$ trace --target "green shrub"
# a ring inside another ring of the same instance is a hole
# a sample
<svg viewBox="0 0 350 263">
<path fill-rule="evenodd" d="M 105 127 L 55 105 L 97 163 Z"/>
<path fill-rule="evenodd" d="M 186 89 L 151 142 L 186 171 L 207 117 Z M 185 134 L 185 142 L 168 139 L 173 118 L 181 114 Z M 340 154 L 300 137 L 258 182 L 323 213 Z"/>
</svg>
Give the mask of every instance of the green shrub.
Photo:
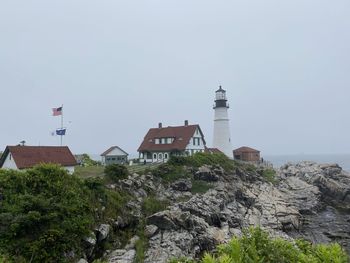
<svg viewBox="0 0 350 263">
<path fill-rule="evenodd" d="M 203 165 L 217 165 L 221 166 L 224 170 L 228 172 L 233 170 L 234 166 L 234 162 L 231 160 L 225 155 L 221 153 L 213 153 L 215 154 L 207 153 L 197 153 L 195 154 L 187 157 L 179 156 L 173 156 L 169 159 L 168 164 L 177 166 L 181 166 L 185 165 L 188 166 L 197 167 L 197 168 Z"/>
<path fill-rule="evenodd" d="M 199 194 L 207 192 L 208 190 L 212 188 L 212 186 L 207 182 L 200 180 L 192 180 L 192 187 L 191 192 L 194 194 L 199 193 Z"/>
<path fill-rule="evenodd" d="M 106 165 L 104 172 L 107 178 L 108 178 L 114 182 L 118 181 L 118 180 L 127 178 L 129 174 L 129 172 L 126 166 L 118 164 L 112 164 L 107 166 Z"/>
<path fill-rule="evenodd" d="M 127 214 L 125 206 L 130 197 L 127 193 L 109 190 L 105 188 L 101 179 L 97 178 L 90 178 L 83 180 L 73 175 L 69 175 L 65 170 L 55 165 L 42 165 L 23 172 L 8 170 L 0 170 L 0 254 L 8 255 L 9 259 L 5 261 L 0 256 L 0 262 L 24 262 L 68 262 L 69 260 L 64 257 L 64 253 L 72 251 L 79 253 L 82 238 L 86 237 L 97 223 L 103 222 L 107 219 Z"/>
<path fill-rule="evenodd" d="M 349 258 L 342 248 L 338 244 L 322 245 L 314 245 L 303 240 L 298 240 L 294 243 L 280 238 L 273 239 L 265 232 L 259 228 L 250 228 L 249 230 L 245 230 L 241 238 L 235 237 L 227 244 L 218 246 L 216 255 L 206 254 L 204 256 L 199 262 L 206 263 L 286 263 L 347 263 Z M 183 263 L 192 262 L 191 260 L 181 259 L 176 260 L 174 258 L 170 263 Z"/>
<path fill-rule="evenodd" d="M 93 160 L 88 154 L 84 153 L 83 155 L 82 153 L 81 161 L 81 165 L 85 167 L 96 166 L 101 165 L 101 162 Z"/>
<path fill-rule="evenodd" d="M 89 201 L 90 205 L 94 208 L 94 214 L 95 223 L 101 223 L 110 218 L 115 218 L 119 215 L 126 216 L 127 210 L 125 210 L 126 203 L 133 198 L 127 192 L 110 190 L 105 188 L 103 180 L 100 178 L 89 178 L 84 180 L 84 183 L 89 190 Z"/>
<path fill-rule="evenodd" d="M 161 178 L 166 182 L 170 183 L 182 178 L 186 178 L 190 177 L 190 175 L 185 169 L 183 166 L 177 166 L 166 163 L 161 165 L 152 171 L 153 175 L 157 177 Z"/>
<path fill-rule="evenodd" d="M 262 171 L 262 175 L 265 180 L 274 184 L 274 182 L 275 184 L 277 180 L 276 177 L 276 171 L 273 169 L 265 169 Z"/>
<path fill-rule="evenodd" d="M 62 255 L 66 252 L 79 250 L 81 238 L 87 235 L 93 223 L 93 219 L 89 202 L 89 193 L 83 182 L 79 179 L 70 175 L 64 170 L 55 165 L 41 165 L 33 169 L 22 172 L 4 170 L 0 172 L 0 181 L 2 197 L 0 203 L 0 247 L 8 256 L 18 263 L 22 257 L 29 262 L 64 262 L 68 260 Z"/>
</svg>

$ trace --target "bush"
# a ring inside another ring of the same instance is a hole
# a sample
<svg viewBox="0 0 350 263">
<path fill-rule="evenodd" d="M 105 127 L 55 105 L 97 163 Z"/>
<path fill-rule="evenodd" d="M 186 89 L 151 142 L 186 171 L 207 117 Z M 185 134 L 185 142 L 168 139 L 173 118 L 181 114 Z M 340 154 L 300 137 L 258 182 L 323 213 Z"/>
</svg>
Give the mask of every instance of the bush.
<svg viewBox="0 0 350 263">
<path fill-rule="evenodd" d="M 106 220 L 111 218 L 115 218 L 119 215 L 123 216 L 127 214 L 125 207 L 127 202 L 133 198 L 127 193 L 120 191 L 116 191 L 110 190 L 105 188 L 102 178 L 89 178 L 85 180 L 84 179 L 84 183 L 89 190 L 89 201 L 90 205 L 94 208 L 94 214 L 95 223 L 102 223 Z"/>
<path fill-rule="evenodd" d="M 17 263 L 22 256 L 28 262 L 65 262 L 68 260 L 62 255 L 67 252 L 79 250 L 81 238 L 87 235 L 93 223 L 93 219 L 89 202 L 89 193 L 83 182 L 79 179 L 70 175 L 64 170 L 55 165 L 42 165 L 23 172 L 4 170 L 0 171 L 1 198 L 0 203 L 0 246 L 3 251 Z"/>
<path fill-rule="evenodd" d="M 173 156 L 169 159 L 168 164 L 176 166 L 183 166 L 183 165 L 195 167 L 199 167 L 203 165 L 217 165 L 221 166 L 224 170 L 228 172 L 233 170 L 234 166 L 234 162 L 231 160 L 225 155 L 221 153 L 213 153 L 215 154 L 207 153 L 197 153 L 195 154 L 187 157 L 179 156 Z"/>
<path fill-rule="evenodd" d="M 347 255 L 344 251 L 338 244 L 322 245 L 314 245 L 303 240 L 299 240 L 294 243 L 280 238 L 275 239 L 270 238 L 268 234 L 259 228 L 251 228 L 243 232 L 243 236 L 239 238 L 235 237 L 228 244 L 219 246 L 216 255 L 206 254 L 200 262 L 205 263 L 224 263 L 228 262 L 237 263 L 253 263 L 257 262 L 264 263 L 347 263 L 349 259 Z M 185 259 L 181 259 L 177 260 L 172 260 L 171 263 L 179 263 L 192 262 Z"/>
<path fill-rule="evenodd" d="M 262 171 L 262 175 L 265 180 L 274 184 L 277 180 L 276 179 L 276 171 L 273 169 L 265 169 Z"/>
<path fill-rule="evenodd" d="M 81 164 L 81 165 L 85 167 L 96 166 L 101 165 L 101 162 L 93 160 L 88 154 L 84 153 L 83 155 L 82 153 Z"/>
<path fill-rule="evenodd" d="M 106 177 L 115 182 L 119 180 L 127 178 L 129 174 L 129 172 L 126 166 L 118 164 L 113 164 L 106 166 L 104 172 L 106 176 Z"/>
<path fill-rule="evenodd" d="M 154 170 L 152 172 L 154 176 L 161 178 L 166 182 L 170 183 L 182 178 L 186 178 L 190 177 L 190 174 L 185 170 L 183 166 L 180 166 L 172 165 L 168 163 L 164 164 L 162 164 Z"/>
<path fill-rule="evenodd" d="M 81 240 L 88 235 L 96 224 L 109 218 L 115 218 L 119 215 L 123 215 L 127 213 L 125 206 L 127 202 L 131 197 L 126 193 L 109 190 L 105 188 L 101 179 L 90 178 L 83 180 L 69 174 L 63 169 L 55 165 L 42 165 L 30 170 L 21 172 L 10 170 L 0 170 L 0 254 L 7 255 L 6 261 L 0 255 L 0 262 L 69 262 L 63 254 L 73 251 L 79 254 L 81 246 Z"/>
<path fill-rule="evenodd" d="M 202 193 L 208 192 L 207 191 L 212 188 L 212 186 L 207 182 L 200 180 L 192 180 L 192 186 L 191 193 L 195 194 L 197 193 L 201 194 Z"/>
</svg>

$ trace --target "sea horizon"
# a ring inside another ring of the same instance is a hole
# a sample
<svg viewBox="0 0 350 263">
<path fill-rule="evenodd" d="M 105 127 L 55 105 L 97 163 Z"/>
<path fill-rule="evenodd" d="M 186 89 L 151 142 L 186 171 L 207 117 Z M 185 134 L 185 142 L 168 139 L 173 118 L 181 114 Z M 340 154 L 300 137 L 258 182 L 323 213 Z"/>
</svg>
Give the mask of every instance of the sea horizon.
<svg viewBox="0 0 350 263">
<path fill-rule="evenodd" d="M 285 154 L 275 155 L 273 154 L 269 155 L 265 155 L 263 156 L 264 160 L 271 162 L 273 164 L 274 168 L 278 168 L 285 164 L 290 163 L 296 163 L 304 161 L 310 161 L 320 163 L 337 163 L 344 170 L 350 172 L 350 153 L 348 154 Z"/>
</svg>

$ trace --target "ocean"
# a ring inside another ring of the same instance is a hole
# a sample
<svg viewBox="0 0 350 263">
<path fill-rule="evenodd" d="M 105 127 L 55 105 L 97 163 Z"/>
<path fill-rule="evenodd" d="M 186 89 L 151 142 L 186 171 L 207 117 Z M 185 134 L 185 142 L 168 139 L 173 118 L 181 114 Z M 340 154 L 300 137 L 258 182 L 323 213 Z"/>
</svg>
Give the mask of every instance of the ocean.
<svg viewBox="0 0 350 263">
<path fill-rule="evenodd" d="M 304 161 L 313 161 L 319 163 L 336 163 L 340 165 L 343 169 L 344 170 L 350 172 L 350 154 L 313 154 L 315 155 L 309 154 L 301 154 L 299 155 L 269 155 L 263 156 L 265 160 L 269 161 L 273 164 L 275 168 L 278 168 L 284 164 L 290 162 L 294 163 Z"/>
</svg>

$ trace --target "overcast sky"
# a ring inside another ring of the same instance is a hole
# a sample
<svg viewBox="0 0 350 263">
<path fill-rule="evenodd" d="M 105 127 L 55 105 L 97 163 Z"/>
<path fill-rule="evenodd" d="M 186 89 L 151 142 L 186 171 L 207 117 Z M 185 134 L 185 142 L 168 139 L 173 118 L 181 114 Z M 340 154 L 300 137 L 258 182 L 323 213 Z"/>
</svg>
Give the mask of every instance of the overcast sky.
<svg viewBox="0 0 350 263">
<path fill-rule="evenodd" d="M 350 0 L 224 0 L 144 0 L 140 1 L 98 0 L 0 0 L 0 150 L 24 140 L 30 145 L 54 145 L 59 143 L 59 138 L 50 136 L 50 132 L 60 126 L 60 117 L 51 117 L 51 108 L 64 104 L 64 115 L 67 135 L 64 141 L 75 153 L 89 152 L 99 154 L 112 145 L 118 145 L 134 156 L 138 147 L 149 128 L 156 127 L 160 121 L 165 126 L 182 125 L 185 119 L 201 125 L 209 147 L 212 142 L 214 112 L 212 108 L 215 90 L 221 85 L 227 90 L 230 106 L 229 112 L 233 147 L 248 146 L 258 148 L 265 154 L 332 153 L 350 153 Z"/>
</svg>

